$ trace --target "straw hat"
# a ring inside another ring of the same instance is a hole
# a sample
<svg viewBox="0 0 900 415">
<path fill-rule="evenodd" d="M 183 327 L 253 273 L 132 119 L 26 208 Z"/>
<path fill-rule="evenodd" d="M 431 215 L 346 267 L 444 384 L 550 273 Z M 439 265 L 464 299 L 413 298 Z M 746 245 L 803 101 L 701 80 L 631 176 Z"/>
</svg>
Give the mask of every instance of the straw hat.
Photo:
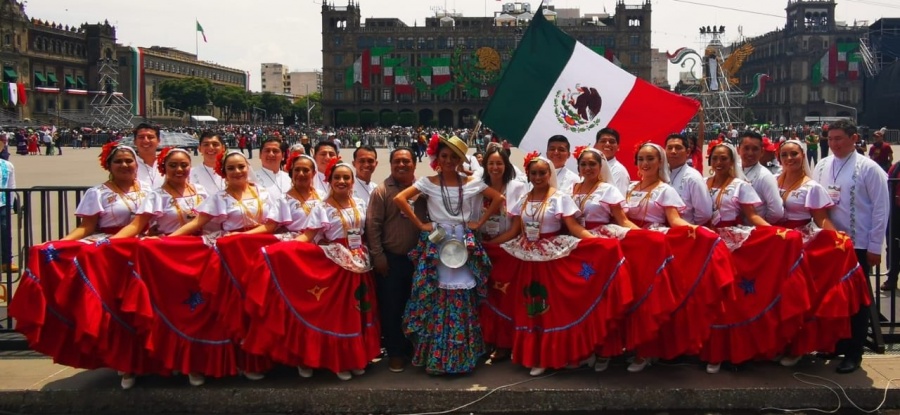
<svg viewBox="0 0 900 415">
<path fill-rule="evenodd" d="M 440 137 L 440 141 L 444 144 L 448 146 L 452 151 L 462 159 L 465 159 L 468 151 L 468 148 L 465 142 L 456 136 L 452 136 L 448 138 Z"/>
</svg>

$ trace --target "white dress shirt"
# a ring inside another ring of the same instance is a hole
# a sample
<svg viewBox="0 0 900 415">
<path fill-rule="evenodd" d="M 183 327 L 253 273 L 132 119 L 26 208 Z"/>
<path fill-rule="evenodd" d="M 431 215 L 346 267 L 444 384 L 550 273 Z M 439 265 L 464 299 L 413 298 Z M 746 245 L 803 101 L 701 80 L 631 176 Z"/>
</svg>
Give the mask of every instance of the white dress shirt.
<svg viewBox="0 0 900 415">
<path fill-rule="evenodd" d="M 354 184 L 353 195 L 354 197 L 363 201 L 368 205 L 370 198 L 371 194 L 377 186 L 374 182 L 369 182 L 367 183 L 358 177 L 355 177 Z"/>
<path fill-rule="evenodd" d="M 774 175 L 758 163 L 750 167 L 742 170 L 759 197 L 763 202 L 763 204 L 755 207 L 756 213 L 766 220 L 770 224 L 778 223 L 784 216 L 784 211 L 783 202 L 778 189 L 777 181 Z"/>
<path fill-rule="evenodd" d="M 314 177 L 313 186 L 317 191 L 320 196 L 324 199 L 328 193 L 330 187 L 325 180 L 325 174 L 318 171 Z"/>
<path fill-rule="evenodd" d="M 612 183 L 623 195 L 627 193 L 631 181 L 630 176 L 627 170 L 616 158 L 613 158 L 608 160 L 610 171 L 612 175 Z"/>
<path fill-rule="evenodd" d="M 688 222 L 695 225 L 704 225 L 712 218 L 712 202 L 705 181 L 699 172 L 686 164 L 670 170 L 670 184 L 678 193 L 687 206 L 682 214 L 682 218 Z"/>
<path fill-rule="evenodd" d="M 886 173 L 875 162 L 864 156 L 859 156 L 854 150 L 846 159 L 839 159 L 832 155 L 824 158 L 817 164 L 813 175 L 815 180 L 827 189 L 834 205 L 829 212 L 830 218 L 838 230 L 846 232 L 851 238 L 856 249 L 865 249 L 869 252 L 880 255 L 883 247 L 889 212 L 889 196 Z"/>
<path fill-rule="evenodd" d="M 150 185 L 152 189 L 157 189 L 161 188 L 165 181 L 165 179 L 158 169 L 156 159 L 151 166 L 147 164 L 139 157 L 137 157 L 137 180 Z"/>
<path fill-rule="evenodd" d="M 579 175 L 565 167 L 561 167 L 563 168 L 557 169 L 557 189 L 571 196 L 571 191 L 574 184 L 578 183 L 581 179 Z"/>
<path fill-rule="evenodd" d="M 255 171 L 256 183 L 266 188 L 269 193 L 280 197 L 286 194 L 291 188 L 292 183 L 290 177 L 286 172 L 278 170 L 274 172 L 263 167 L 259 167 L 261 168 Z"/>
<path fill-rule="evenodd" d="M 202 186 L 208 192 L 211 194 L 215 194 L 219 191 L 224 190 L 225 186 L 224 179 L 216 173 L 214 168 L 201 164 L 195 167 L 192 167 L 190 175 L 190 182 Z"/>
</svg>

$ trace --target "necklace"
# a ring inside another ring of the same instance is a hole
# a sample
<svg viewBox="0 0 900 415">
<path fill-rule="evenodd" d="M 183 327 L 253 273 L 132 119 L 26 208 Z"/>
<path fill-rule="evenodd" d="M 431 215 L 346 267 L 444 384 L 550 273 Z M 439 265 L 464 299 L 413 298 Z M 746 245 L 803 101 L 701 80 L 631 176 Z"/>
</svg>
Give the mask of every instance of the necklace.
<svg viewBox="0 0 900 415">
<path fill-rule="evenodd" d="M 200 203 L 199 197 L 196 193 L 195 189 L 190 185 L 188 183 L 186 190 L 191 194 L 187 197 L 183 197 L 183 192 L 180 194 L 176 192 L 173 186 L 167 182 L 162 186 L 172 198 L 172 204 L 176 211 L 180 224 L 183 225 L 194 218 L 193 214 L 196 205 Z M 188 213 L 184 214 L 180 205 L 179 200 L 186 200 L 188 203 Z"/>
<path fill-rule="evenodd" d="M 643 213 L 641 216 L 641 222 L 646 222 L 646 217 L 648 213 L 649 209 L 649 201 L 654 189 L 655 189 L 661 181 L 658 180 L 647 186 L 640 187 L 640 183 L 636 185 L 634 189 L 630 189 L 626 195 L 626 201 L 630 200 L 634 191 L 646 191 L 646 194 L 637 202 L 638 212 L 643 211 Z"/>
<path fill-rule="evenodd" d="M 848 156 L 846 160 L 844 160 L 837 172 L 836 174 L 834 171 L 834 161 L 840 160 L 836 157 L 835 156 L 834 160 L 831 165 L 832 178 L 832 182 L 834 183 L 841 172 L 846 166 L 850 161 L 850 157 L 852 157 L 854 153 L 852 153 Z"/>
<path fill-rule="evenodd" d="M 720 208 L 722 200 L 725 190 L 732 183 L 734 179 L 733 177 L 729 177 L 723 185 L 718 187 L 713 187 L 714 178 L 709 178 L 708 189 L 711 197 L 714 189 L 718 189 L 718 193 L 713 208 L 714 211 L 718 211 Z"/>
<path fill-rule="evenodd" d="M 598 180 L 591 188 L 588 192 L 584 193 L 580 193 L 583 183 L 575 184 L 578 188 L 575 193 L 582 197 L 578 206 L 580 211 L 584 213 L 584 208 L 587 202 L 590 198 L 592 194 L 596 191 L 601 183 L 602 182 Z"/>
<path fill-rule="evenodd" d="M 782 193 L 781 196 L 784 204 L 786 203 L 791 193 L 799 188 L 803 183 L 807 176 L 803 175 L 796 181 L 787 188 L 784 188 L 784 184 L 785 176 L 783 175 L 778 178 L 778 183 L 779 189 L 782 189 Z"/>
<path fill-rule="evenodd" d="M 136 187 L 136 192 L 131 192 L 136 194 L 134 197 L 130 196 L 119 187 L 114 181 L 110 180 L 109 183 L 112 186 L 109 186 L 112 191 L 122 200 L 124 204 L 128 209 L 131 214 L 133 214 L 137 208 L 141 198 L 140 182 L 134 182 L 133 187 Z M 129 205 L 128 201 L 131 201 L 133 205 Z"/>
<path fill-rule="evenodd" d="M 442 174 L 438 174 L 442 198 L 443 205 L 445 209 L 450 216 L 454 216 L 461 215 L 463 204 L 463 184 L 462 180 L 459 180 L 458 193 L 458 198 L 456 206 L 454 208 L 452 198 L 450 191 L 445 185 L 444 179 Z"/>
<path fill-rule="evenodd" d="M 262 215 L 263 205 L 258 193 L 253 186 L 249 186 L 248 189 L 255 200 L 257 208 L 255 214 L 251 215 L 250 210 L 243 202 L 242 195 L 236 196 L 227 190 L 226 193 L 234 199 L 235 199 L 242 212 L 242 225 L 246 224 L 249 218 L 251 226 L 258 226 L 262 221 Z"/>
<path fill-rule="evenodd" d="M 348 224 L 344 214 L 345 208 L 339 205 L 337 201 L 333 197 L 328 200 L 329 204 L 336 209 L 338 215 L 341 222 L 345 238 L 349 236 L 348 233 L 350 229 L 356 229 L 361 226 L 361 216 L 356 204 L 352 197 L 349 199 L 350 203 L 349 209 L 353 209 L 353 216 Z M 356 227 L 352 226 L 356 224 Z"/>
<path fill-rule="evenodd" d="M 147 170 L 147 176 L 152 188 L 155 188 L 156 175 L 153 174 L 153 169 L 148 165 L 141 159 L 139 157 L 140 163 L 140 164 L 144 166 Z"/>
<path fill-rule="evenodd" d="M 553 193 L 549 193 L 544 196 L 539 205 L 534 207 L 531 211 L 531 213 L 528 213 L 528 209 L 531 205 L 530 206 L 529 201 L 534 193 L 529 192 L 527 196 L 524 200 L 522 210 L 524 216 L 530 216 L 532 222 L 542 223 L 548 203 L 550 199 L 556 192 L 554 191 Z M 533 203 L 537 201 L 532 201 Z"/>
<path fill-rule="evenodd" d="M 221 177 L 219 181 L 215 178 L 219 176 L 214 176 L 210 172 L 211 168 L 210 168 L 205 165 L 203 165 L 203 170 L 205 171 L 213 185 L 215 186 L 218 191 L 222 190 L 222 186 L 221 188 L 219 184 Z"/>
<path fill-rule="evenodd" d="M 312 207 L 307 205 L 307 201 L 311 199 L 317 201 L 321 200 L 315 188 L 311 186 L 309 196 L 305 198 L 302 197 L 299 191 L 296 187 L 292 187 L 290 191 L 287 194 L 291 197 L 300 202 L 300 206 L 308 216 L 310 212 Z"/>
</svg>

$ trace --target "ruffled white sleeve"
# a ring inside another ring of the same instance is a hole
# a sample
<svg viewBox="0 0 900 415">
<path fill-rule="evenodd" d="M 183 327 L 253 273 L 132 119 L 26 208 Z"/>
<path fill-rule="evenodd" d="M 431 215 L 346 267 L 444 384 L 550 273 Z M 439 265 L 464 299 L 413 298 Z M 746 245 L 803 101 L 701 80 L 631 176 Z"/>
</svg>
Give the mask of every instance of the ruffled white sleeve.
<svg viewBox="0 0 900 415">
<path fill-rule="evenodd" d="M 216 223 L 221 223 L 227 218 L 229 201 L 230 197 L 225 191 L 220 191 L 204 200 L 196 209 L 197 213 L 210 216 L 212 221 Z"/>
<path fill-rule="evenodd" d="M 832 200 L 823 186 L 814 181 L 808 182 L 809 188 L 806 196 L 805 207 L 808 209 L 822 209 L 831 207 L 833 204 Z"/>
<path fill-rule="evenodd" d="M 327 206 L 323 204 L 319 204 L 312 208 L 304 223 L 301 227 L 304 231 L 309 229 L 322 230 L 323 228 L 326 232 L 330 226 L 328 219 Z"/>
<path fill-rule="evenodd" d="M 603 183 L 598 190 L 594 192 L 597 201 L 607 205 L 621 205 L 625 200 L 623 194 L 614 186 L 607 183 Z"/>
<path fill-rule="evenodd" d="M 672 207 L 676 208 L 679 213 L 682 212 L 686 209 L 686 205 L 678 193 L 676 189 L 668 185 L 664 185 L 654 201 L 656 205 L 664 208 L 668 208 Z"/>
<path fill-rule="evenodd" d="M 431 183 L 428 177 L 421 177 L 412 185 L 421 192 L 429 196 L 435 196 L 434 189 L 437 187 Z"/>
<path fill-rule="evenodd" d="M 522 216 L 522 211 L 523 205 L 527 196 L 527 192 L 517 199 L 519 200 L 507 201 L 507 212 L 508 216 Z"/>
<path fill-rule="evenodd" d="M 758 206 L 763 203 L 759 196 L 750 184 L 742 181 L 738 183 L 737 189 L 735 197 L 737 204 L 744 205 Z"/>
<path fill-rule="evenodd" d="M 564 217 L 570 217 L 575 215 L 579 210 L 573 199 L 567 194 L 562 194 L 558 193 L 558 196 L 553 198 L 553 202 L 557 205 L 554 208 L 554 214 L 556 218 L 560 219 Z"/>
<path fill-rule="evenodd" d="M 85 193 L 74 214 L 79 217 L 93 216 L 102 213 L 104 210 L 102 206 L 100 185 L 88 189 Z"/>
<path fill-rule="evenodd" d="M 163 214 L 165 201 L 167 195 L 162 193 L 165 191 L 161 189 L 155 189 L 147 195 L 143 202 L 136 211 L 136 215 L 149 214 L 154 217 L 160 216 Z"/>
<path fill-rule="evenodd" d="M 287 224 L 293 222 L 290 205 L 286 197 L 282 197 L 274 201 L 270 201 L 266 204 L 269 206 L 267 218 L 267 221 L 276 223 L 277 224 Z"/>
</svg>

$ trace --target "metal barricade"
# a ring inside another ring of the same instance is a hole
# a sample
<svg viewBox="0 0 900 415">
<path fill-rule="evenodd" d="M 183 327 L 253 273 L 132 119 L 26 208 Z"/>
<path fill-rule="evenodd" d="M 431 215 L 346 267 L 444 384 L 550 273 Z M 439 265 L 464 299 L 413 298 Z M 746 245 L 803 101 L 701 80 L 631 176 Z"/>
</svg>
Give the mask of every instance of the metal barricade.
<svg viewBox="0 0 900 415">
<path fill-rule="evenodd" d="M 890 206 L 888 226 L 886 236 L 886 243 L 885 256 L 882 264 L 874 268 L 873 273 L 875 280 L 874 293 L 875 308 L 880 314 L 881 329 L 885 343 L 900 343 L 900 324 L 897 313 L 897 297 L 900 293 L 897 289 L 883 291 L 879 289 L 892 273 L 895 278 L 900 271 L 900 204 L 900 192 L 898 192 L 900 185 L 900 178 L 889 178 L 888 182 Z M 896 287 L 896 278 L 893 283 Z"/>
<path fill-rule="evenodd" d="M 79 224 L 74 212 L 88 187 L 79 186 L 42 186 L 24 189 L 0 189 L 0 201 L 10 201 L 0 208 L 0 333 L 12 331 L 13 323 L 6 310 L 14 292 L 14 288 L 21 278 L 21 272 L 13 272 L 12 263 L 23 270 L 28 261 L 29 247 L 49 241 L 61 239 Z M 6 249 L 11 249 L 11 259 L 8 264 L 4 253 Z"/>
</svg>

